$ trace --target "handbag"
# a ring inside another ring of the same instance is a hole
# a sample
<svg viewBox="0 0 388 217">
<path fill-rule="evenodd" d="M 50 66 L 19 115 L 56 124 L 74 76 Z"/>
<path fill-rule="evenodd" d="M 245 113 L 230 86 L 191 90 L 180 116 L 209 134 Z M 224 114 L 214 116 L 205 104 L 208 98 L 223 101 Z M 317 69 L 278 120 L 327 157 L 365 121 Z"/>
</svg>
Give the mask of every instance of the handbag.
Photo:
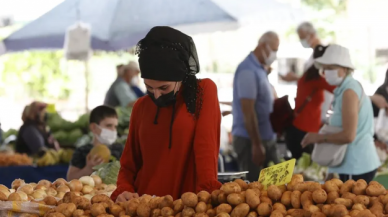
<svg viewBox="0 0 388 217">
<path fill-rule="evenodd" d="M 321 144 L 315 143 L 314 148 L 311 156 L 313 161 L 322 166 L 333 167 L 339 166 L 342 163 L 345 156 L 347 150 L 348 144 L 343 144 L 341 145 L 329 143 L 319 143 Z M 328 125 L 325 125 L 320 129 L 319 134 L 333 134 L 338 133 L 342 131 L 342 128 Z"/>
<path fill-rule="evenodd" d="M 311 157 L 313 161 L 322 166 L 333 167 L 337 167 L 341 165 L 343 161 L 349 144 L 337 144 L 329 143 L 325 142 L 327 143 L 315 143 L 313 151 Z M 342 131 L 342 127 L 331 126 L 329 125 L 325 125 L 320 129 L 319 134 L 333 134 L 338 133 Z M 359 111 L 361 107 L 361 102 L 363 101 L 365 93 L 364 94 L 363 88 L 361 98 L 359 102 Z M 363 87 L 360 83 L 361 88 Z"/>
<path fill-rule="evenodd" d="M 311 93 L 304 101 L 300 108 L 296 111 L 294 111 L 289 103 L 288 99 L 288 95 L 286 95 L 282 97 L 275 100 L 274 103 L 273 111 L 270 115 L 270 119 L 272 127 L 274 132 L 280 135 L 284 132 L 285 129 L 292 125 L 294 118 L 300 114 L 308 103 L 312 100 L 312 98 L 317 91 L 315 88 Z"/>
</svg>

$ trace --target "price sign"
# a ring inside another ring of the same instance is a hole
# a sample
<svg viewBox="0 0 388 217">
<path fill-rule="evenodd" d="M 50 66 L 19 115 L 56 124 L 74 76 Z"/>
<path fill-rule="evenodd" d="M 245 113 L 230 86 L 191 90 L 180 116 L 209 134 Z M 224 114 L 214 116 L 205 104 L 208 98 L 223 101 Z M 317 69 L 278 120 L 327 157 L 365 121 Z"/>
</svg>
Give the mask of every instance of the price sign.
<svg viewBox="0 0 388 217">
<path fill-rule="evenodd" d="M 55 113 L 56 111 L 55 104 L 48 104 L 46 108 L 46 111 L 49 113 Z"/>
<path fill-rule="evenodd" d="M 259 178 L 259 181 L 264 187 L 266 189 L 271 185 L 276 185 L 278 186 L 286 184 L 290 182 L 292 177 L 296 161 L 295 159 L 291 159 L 291 160 L 280 163 L 267 168 L 261 170 Z"/>
</svg>

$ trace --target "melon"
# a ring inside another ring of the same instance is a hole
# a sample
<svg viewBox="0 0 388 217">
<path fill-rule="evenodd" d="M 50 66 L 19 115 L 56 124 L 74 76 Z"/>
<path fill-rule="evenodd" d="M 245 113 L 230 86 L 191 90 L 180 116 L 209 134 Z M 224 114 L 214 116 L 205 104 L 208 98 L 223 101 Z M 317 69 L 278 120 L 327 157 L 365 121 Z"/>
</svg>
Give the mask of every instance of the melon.
<svg viewBox="0 0 388 217">
<path fill-rule="evenodd" d="M 92 148 L 90 152 L 90 156 L 96 155 L 100 157 L 105 163 L 109 162 L 111 156 L 111 152 L 109 148 L 105 145 L 101 144 L 102 145 L 97 145 Z"/>
</svg>

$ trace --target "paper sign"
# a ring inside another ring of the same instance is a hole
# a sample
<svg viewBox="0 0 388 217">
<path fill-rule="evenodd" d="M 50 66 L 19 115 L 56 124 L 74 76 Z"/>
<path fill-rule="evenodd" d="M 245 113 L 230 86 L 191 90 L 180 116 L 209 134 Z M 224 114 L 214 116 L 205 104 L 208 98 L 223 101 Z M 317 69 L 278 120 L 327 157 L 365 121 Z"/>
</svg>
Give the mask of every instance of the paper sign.
<svg viewBox="0 0 388 217">
<path fill-rule="evenodd" d="M 56 111 L 55 104 L 48 104 L 46 108 L 46 111 L 49 113 L 56 113 Z"/>
<path fill-rule="evenodd" d="M 295 159 L 291 159 L 291 160 L 280 163 L 267 168 L 261 170 L 259 178 L 259 181 L 264 187 L 266 189 L 271 185 L 276 185 L 278 186 L 286 184 L 290 182 L 293 175 L 293 173 L 296 161 Z"/>
</svg>

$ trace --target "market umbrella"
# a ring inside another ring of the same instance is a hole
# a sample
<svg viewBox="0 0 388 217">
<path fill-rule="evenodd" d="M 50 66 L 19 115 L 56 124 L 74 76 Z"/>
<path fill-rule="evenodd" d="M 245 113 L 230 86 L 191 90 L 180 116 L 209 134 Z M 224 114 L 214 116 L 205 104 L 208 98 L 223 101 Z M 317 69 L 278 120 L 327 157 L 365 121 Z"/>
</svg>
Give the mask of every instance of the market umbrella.
<svg viewBox="0 0 388 217">
<path fill-rule="evenodd" d="M 165 0 L 161 1 L 147 0 L 66 0 L 50 11 L 12 34 L 3 41 L 6 52 L 10 52 L 35 49 L 62 49 L 67 28 L 78 21 L 90 24 L 92 31 L 92 49 L 110 51 L 125 49 L 134 46 L 152 27 L 160 25 L 171 26 L 184 30 L 187 34 L 193 34 L 212 31 L 233 29 L 239 26 L 237 19 L 220 7 L 214 2 L 210 0 Z"/>
</svg>

